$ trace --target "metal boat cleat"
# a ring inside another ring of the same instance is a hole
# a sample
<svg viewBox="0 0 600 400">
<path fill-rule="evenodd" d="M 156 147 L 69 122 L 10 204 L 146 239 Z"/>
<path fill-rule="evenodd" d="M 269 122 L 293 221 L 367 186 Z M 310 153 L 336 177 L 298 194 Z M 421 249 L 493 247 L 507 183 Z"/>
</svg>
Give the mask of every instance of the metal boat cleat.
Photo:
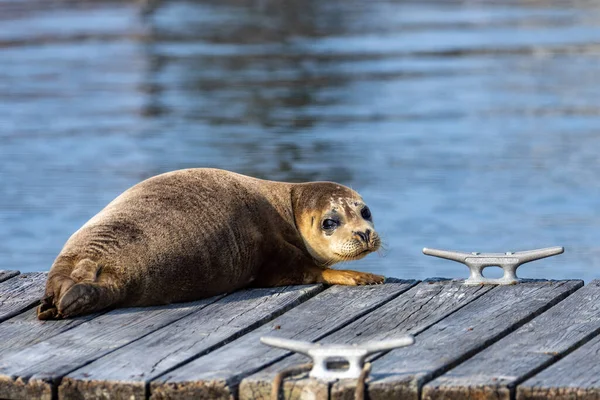
<svg viewBox="0 0 600 400">
<path fill-rule="evenodd" d="M 369 342 L 358 345 L 321 344 L 280 338 L 272 337 L 261 337 L 261 342 L 270 346 L 293 351 L 307 356 L 312 358 L 313 362 L 313 366 L 308 376 L 327 381 L 331 381 L 339 379 L 358 379 L 362 370 L 367 356 L 374 353 L 412 345 L 415 341 L 413 335 L 407 335 L 397 339 L 375 342 Z M 342 368 L 338 367 L 341 363 L 344 367 Z"/>
<path fill-rule="evenodd" d="M 423 254 L 459 262 L 465 264 L 470 270 L 470 277 L 463 282 L 467 285 L 496 284 L 503 285 L 517 284 L 520 280 L 516 275 L 516 271 L 519 266 L 525 263 L 552 256 L 564 253 L 564 247 L 552 247 L 548 248 L 517 252 L 495 253 L 479 253 L 475 252 L 469 253 L 423 248 Z M 486 278 L 482 275 L 483 269 L 491 266 L 500 266 L 504 271 L 504 276 L 498 279 Z"/>
</svg>

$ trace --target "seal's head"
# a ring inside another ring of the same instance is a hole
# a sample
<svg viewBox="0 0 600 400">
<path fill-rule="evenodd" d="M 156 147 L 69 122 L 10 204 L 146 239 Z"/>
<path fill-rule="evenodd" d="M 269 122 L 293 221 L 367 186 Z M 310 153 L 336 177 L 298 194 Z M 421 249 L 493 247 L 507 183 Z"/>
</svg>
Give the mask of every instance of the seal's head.
<svg viewBox="0 0 600 400">
<path fill-rule="evenodd" d="M 329 266 L 342 261 L 357 260 L 379 249 L 381 242 L 380 238 L 375 230 L 371 212 L 358 193 L 342 185 L 330 182 L 316 182 L 307 184 L 300 184 L 294 191 L 293 200 L 295 222 L 307 249 L 318 265 Z"/>
</svg>

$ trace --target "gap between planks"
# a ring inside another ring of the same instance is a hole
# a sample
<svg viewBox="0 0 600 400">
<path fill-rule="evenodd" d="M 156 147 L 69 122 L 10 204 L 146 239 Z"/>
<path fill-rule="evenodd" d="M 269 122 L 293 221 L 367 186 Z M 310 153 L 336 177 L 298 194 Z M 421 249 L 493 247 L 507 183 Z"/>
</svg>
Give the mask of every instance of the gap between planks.
<svg viewBox="0 0 600 400">
<path fill-rule="evenodd" d="M 401 294 L 400 292 L 397 296 L 391 299 L 387 300 L 387 302 L 385 303 L 383 303 L 378 306 L 374 308 L 373 308 L 372 312 L 374 312 L 380 308 L 383 307 L 391 302 L 395 299 L 397 300 L 399 297 L 400 296 L 401 298 Z M 571 349 L 561 355 L 563 356 L 567 354 L 568 354 L 574 350 L 579 346 L 586 342 L 581 342 L 575 347 L 569 348 Z M 334 334 L 344 329 L 344 327 L 345 327 L 352 324 L 354 322 L 348 322 L 347 324 L 340 328 L 339 329 L 338 331 L 334 331 Z M 458 362 L 457 366 L 463 365 L 463 361 L 464 361 L 465 365 L 471 358 L 466 358 L 465 360 Z M 557 300 L 557 302 L 560 306 L 562 300 L 565 298 L 567 298 L 567 300 L 570 293 L 568 294 L 566 294 L 566 296 L 562 298 Z M 543 312 L 551 312 L 556 306 L 552 306 L 551 304 L 549 311 L 542 311 L 542 314 L 539 316 L 544 316 Z M 23 313 L 17 317 L 13 318 L 13 319 L 22 317 L 25 318 L 25 315 L 28 313 L 26 312 L 24 313 Z M 539 368 L 537 369 L 540 370 L 547 368 L 546 367 L 551 364 L 546 364 Z M 453 314 L 459 310 L 466 306 L 465 304 L 458 309 L 451 312 L 453 313 L 450 314 Z M 478 356 L 482 353 L 475 352 L 475 353 L 472 357 L 474 358 Z M 0 334 L 1 334 L 3 326 L 7 323 L 5 322 L 4 324 L 0 324 Z M 363 318 L 365 318 L 369 316 L 369 313 L 366 314 L 362 316 L 364 317 L 360 317 L 357 319 Z M 454 370 L 454 366 L 447 367 L 452 371 Z M 574 291 L 577 290 L 577 287 L 571 291 L 573 292 L 578 293 Z M 37 302 L 37 300 L 36 300 L 32 303 L 34 306 Z M 335 390 L 332 394 L 336 397 L 336 394 Z M 30 313 L 34 312 L 36 310 L 29 310 Z M 590 338 L 592 337 L 588 337 L 585 341 L 592 339 Z M 528 375 L 527 376 L 527 377 L 531 376 L 534 372 L 533 372 Z M 171 370 L 177 367 L 177 366 L 170 368 L 170 370 Z M 425 390 L 424 395 L 425 396 L 427 391 L 428 390 Z M 536 321 L 534 320 L 540 317 L 536 317 L 532 320 Z M 0 345 L 0 355 L 2 350 Z M 519 380 L 521 381 L 524 379 L 526 379 L 526 377 L 522 379 Z M 555 358 L 552 362 L 556 361 L 556 359 Z M 167 328 L 170 325 L 166 325 Z M 483 352 L 487 351 L 485 350 L 481 351 Z M 28 316 L 29 318 L 32 316 Z M 444 318 L 448 317 L 446 316 L 447 317 L 442 317 Z M 353 320 L 355 321 L 358 319 Z M 439 373 L 438 375 L 435 376 L 439 376 Z M 428 325 L 431 326 L 431 325 L 432 324 Z M 423 331 L 422 329 L 421 332 Z M 504 339 L 499 339 L 502 340 Z M 56 397 L 56 392 L 55 395 Z"/>
<path fill-rule="evenodd" d="M 177 320 L 214 302 L 218 298 L 211 298 L 196 302 L 170 306 L 148 307 L 139 309 L 120 309 L 109 312 L 43 341 L 24 348 L 16 353 L 12 353 L 0 360 L 0 393 L 10 398 L 51 399 L 62 376 L 70 371 L 88 363 L 101 356 L 117 349 L 133 340 L 150 333 L 164 325 Z M 111 328 L 108 332 L 106 326 Z"/>
<path fill-rule="evenodd" d="M 373 400 L 399 397 L 409 399 L 419 399 L 424 384 L 458 365 L 542 313 L 568 296 L 583 285 L 581 281 L 550 281 L 545 283 L 533 282 L 510 286 L 499 286 L 434 325 L 417 337 L 417 343 L 410 347 L 394 350 L 374 362 L 370 381 L 368 385 L 369 397 Z M 355 382 L 339 382 L 332 387 L 332 398 L 344 398 L 355 389 Z"/>
<path fill-rule="evenodd" d="M 84 397 L 89 399 L 101 391 L 108 391 L 118 394 L 118 398 L 143 399 L 148 396 L 148 385 L 149 381 L 222 346 L 231 341 L 265 324 L 323 291 L 325 287 L 321 285 L 311 285 L 242 290 L 208 306 L 196 313 L 189 315 L 119 349 L 65 376 L 59 388 L 59 394 L 65 398 Z"/>
<path fill-rule="evenodd" d="M 37 319 L 37 311 L 35 306 L 40 302 L 36 294 L 43 293 L 44 287 L 44 280 L 40 279 L 34 285 L 30 286 L 31 296 L 24 296 L 30 298 L 30 304 L 23 307 L 26 310 L 9 318 L 0 324 L 0 353 L 0 357 L 5 357 L 10 353 L 16 352 L 26 347 L 49 338 L 74 327 L 99 315 L 100 314 L 93 314 L 68 320 L 52 321 L 41 321 Z"/>
<path fill-rule="evenodd" d="M 0 282 L 2 282 L 14 277 L 20 274 L 20 272 L 15 270 L 0 270 Z"/>
<path fill-rule="evenodd" d="M 427 400 L 458 399 L 468 396 L 475 396 L 479 399 L 515 399 L 515 387 L 525 380 L 545 369 L 584 344 L 600 333 L 600 310 L 592 305 L 600 303 L 600 281 L 593 281 L 577 291 L 521 327 L 453 369 L 424 386 L 423 398 Z"/>
<path fill-rule="evenodd" d="M 0 323 L 29 309 L 36 306 L 39 302 L 44 293 L 44 289 L 47 273 L 43 272 L 18 274 L 0 283 Z"/>
<path fill-rule="evenodd" d="M 108 312 L 69 330 L 44 341 L 25 348 L 21 352 L 12 353 L 3 359 L 0 366 L 0 392 L 10 397 L 27 398 L 53 398 L 53 393 L 64 375 L 101 357 L 111 353 L 128 344 L 141 339 L 166 326 L 198 312 L 220 299 L 226 302 L 241 296 L 259 296 L 262 292 L 258 290 L 250 289 L 236 292 L 227 296 L 220 296 L 189 303 L 181 303 L 164 306 L 119 309 Z M 296 293 L 298 301 L 310 297 L 323 289 L 322 285 L 311 286 L 298 286 L 291 289 L 284 287 L 265 289 L 277 295 L 287 291 Z"/>
<path fill-rule="evenodd" d="M 320 343 L 329 343 L 350 344 L 359 342 L 376 341 L 399 337 L 408 333 L 418 335 L 436 323 L 452 314 L 489 291 L 493 290 L 494 286 L 464 286 L 462 282 L 441 280 L 437 279 L 423 282 L 389 302 L 321 340 Z M 258 399 L 270 399 L 271 386 L 276 373 L 286 368 L 306 362 L 306 358 L 297 353 L 244 379 L 240 386 L 239 398 L 243 400 Z M 307 373 L 285 380 L 282 388 L 283 396 L 286 400 L 300 399 L 308 393 L 316 394 L 329 393 L 330 387 L 327 383 L 307 377 Z M 368 358 L 371 362 L 384 355 L 381 353 Z"/>
<path fill-rule="evenodd" d="M 181 367 L 151 382 L 151 399 L 196 398 L 226 398 L 237 397 L 238 385 L 242 378 L 290 355 L 289 351 L 268 347 L 260 344 L 259 340 L 261 336 L 272 336 L 314 341 L 340 329 L 400 295 L 417 283 L 416 281 L 403 281 L 382 285 L 353 287 L 349 286 L 334 286 L 272 321 L 224 346 Z"/>
<path fill-rule="evenodd" d="M 596 337 L 539 373 L 517 386 L 516 395 L 516 400 L 540 400 L 544 399 L 569 400 L 596 400 L 600 398 L 600 335 Z"/>
</svg>

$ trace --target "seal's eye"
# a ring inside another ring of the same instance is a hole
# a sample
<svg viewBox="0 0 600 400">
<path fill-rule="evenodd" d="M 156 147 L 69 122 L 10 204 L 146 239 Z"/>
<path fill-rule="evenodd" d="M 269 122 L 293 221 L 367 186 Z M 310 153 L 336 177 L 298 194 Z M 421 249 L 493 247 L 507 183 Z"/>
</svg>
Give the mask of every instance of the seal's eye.
<svg viewBox="0 0 600 400">
<path fill-rule="evenodd" d="M 335 220 L 331 219 L 325 219 L 322 224 L 323 229 L 328 230 L 332 230 L 336 228 L 338 224 L 339 223 Z"/>
<path fill-rule="evenodd" d="M 361 210 L 361 214 L 363 218 L 369 220 L 371 217 L 371 213 L 369 208 L 368 207 L 365 207 Z"/>
</svg>

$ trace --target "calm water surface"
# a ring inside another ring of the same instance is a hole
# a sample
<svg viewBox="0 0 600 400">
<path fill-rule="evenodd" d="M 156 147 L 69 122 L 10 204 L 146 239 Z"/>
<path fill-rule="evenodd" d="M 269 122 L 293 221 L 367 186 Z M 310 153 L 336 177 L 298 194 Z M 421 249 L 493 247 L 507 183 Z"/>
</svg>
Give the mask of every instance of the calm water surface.
<svg viewBox="0 0 600 400">
<path fill-rule="evenodd" d="M 466 276 L 465 266 L 422 256 L 423 246 L 470 251 L 503 251 L 565 245 L 565 255 L 521 267 L 522 276 L 541 278 L 583 278 L 588 281 L 600 277 L 600 8 L 591 2 L 506 1 L 422 2 L 343 0 L 265 1 L 174 1 L 145 8 L 121 1 L 72 2 L 0 0 L 0 269 L 47 270 L 69 236 L 114 197 L 138 181 L 159 173 L 186 167 L 218 167 L 263 178 L 288 181 L 333 180 L 353 187 L 365 197 L 387 246 L 385 257 L 373 255 L 348 267 L 399 277 Z"/>
</svg>

